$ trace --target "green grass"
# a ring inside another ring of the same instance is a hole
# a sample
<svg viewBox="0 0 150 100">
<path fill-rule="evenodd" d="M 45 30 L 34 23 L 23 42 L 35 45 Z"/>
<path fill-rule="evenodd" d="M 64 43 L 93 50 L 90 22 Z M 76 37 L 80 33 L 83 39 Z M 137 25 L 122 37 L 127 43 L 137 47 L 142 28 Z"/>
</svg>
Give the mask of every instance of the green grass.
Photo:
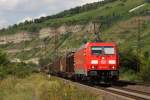
<svg viewBox="0 0 150 100">
<path fill-rule="evenodd" d="M 19 79 L 15 77 L 9 77 L 5 79 L 0 81 L 0 100 L 101 100 L 101 98 L 100 96 L 95 94 L 91 92 L 89 92 L 82 90 L 79 89 L 73 85 L 69 83 L 66 83 L 61 80 L 54 77 L 48 78 L 47 76 L 39 74 L 34 74 L 28 77 L 23 79 Z"/>
<path fill-rule="evenodd" d="M 113 2 L 98 8 L 90 11 L 85 12 L 69 17 L 62 18 L 56 19 L 50 19 L 42 23 L 44 23 L 44 24 L 52 26 L 55 25 L 59 26 L 63 24 L 64 23 L 68 23 L 72 25 L 73 24 L 85 24 L 90 21 L 94 20 L 94 19 L 99 17 L 102 16 L 110 16 L 115 13 L 116 14 L 121 15 L 123 19 L 124 18 L 128 18 L 129 16 L 128 11 L 133 8 L 141 4 L 143 4 L 143 0 L 137 0 L 133 2 L 134 1 L 127 0 L 124 4 L 124 2 L 118 0 L 118 1 Z M 97 19 L 100 20 L 102 19 Z M 121 5 L 122 4 L 124 5 Z"/>
<path fill-rule="evenodd" d="M 120 71 L 120 80 L 124 80 L 133 81 L 139 81 L 140 80 L 136 72 L 127 68 L 128 69 L 124 68 L 121 68 Z"/>
</svg>

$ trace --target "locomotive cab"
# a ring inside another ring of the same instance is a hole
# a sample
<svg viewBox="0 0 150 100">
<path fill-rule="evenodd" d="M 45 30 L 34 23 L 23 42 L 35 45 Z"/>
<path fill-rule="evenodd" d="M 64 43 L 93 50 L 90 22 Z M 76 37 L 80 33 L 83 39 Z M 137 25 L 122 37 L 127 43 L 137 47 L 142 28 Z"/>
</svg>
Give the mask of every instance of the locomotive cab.
<svg viewBox="0 0 150 100">
<path fill-rule="evenodd" d="M 84 77 L 88 77 L 88 79 L 96 81 L 99 80 L 97 81 L 105 82 L 118 80 L 119 74 L 119 59 L 118 54 L 117 47 L 115 43 L 97 42 L 89 42 L 83 46 L 77 51 L 75 52 L 74 57 L 74 67 L 75 75 L 77 76 Z"/>
<path fill-rule="evenodd" d="M 89 45 L 88 50 L 89 54 L 88 61 L 89 59 L 88 70 L 88 75 L 89 77 L 95 79 L 93 80 L 109 81 L 113 81 L 117 80 L 119 75 L 118 68 L 119 64 L 118 63 L 118 57 L 117 48 L 115 44 L 113 43 L 91 43 L 91 45 Z"/>
</svg>

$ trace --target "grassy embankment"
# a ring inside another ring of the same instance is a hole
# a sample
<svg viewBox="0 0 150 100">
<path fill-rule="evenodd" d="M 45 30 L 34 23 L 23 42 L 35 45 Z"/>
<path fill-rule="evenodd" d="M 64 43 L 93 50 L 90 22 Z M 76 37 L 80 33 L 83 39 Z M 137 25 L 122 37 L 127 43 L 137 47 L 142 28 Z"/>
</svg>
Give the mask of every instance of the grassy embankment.
<svg viewBox="0 0 150 100">
<path fill-rule="evenodd" d="M 0 82 L 0 100 L 100 100 L 101 98 L 100 96 L 88 91 L 84 91 L 77 88 L 73 85 L 69 83 L 66 83 L 61 80 L 54 77 L 48 78 L 47 76 L 40 74 L 34 74 L 30 76 L 25 78 L 21 79 L 15 77 L 11 77 L 11 76 L 1 81 Z"/>
<path fill-rule="evenodd" d="M 44 74 L 36 74 L 38 67 L 32 64 L 18 63 L 13 63 L 9 62 L 8 58 L 6 54 L 0 50 L 0 100 L 97 100 L 101 99 L 101 97 L 91 92 L 84 91 L 77 88 L 73 85 L 71 83 L 67 83 L 55 77 L 48 77 Z"/>
</svg>

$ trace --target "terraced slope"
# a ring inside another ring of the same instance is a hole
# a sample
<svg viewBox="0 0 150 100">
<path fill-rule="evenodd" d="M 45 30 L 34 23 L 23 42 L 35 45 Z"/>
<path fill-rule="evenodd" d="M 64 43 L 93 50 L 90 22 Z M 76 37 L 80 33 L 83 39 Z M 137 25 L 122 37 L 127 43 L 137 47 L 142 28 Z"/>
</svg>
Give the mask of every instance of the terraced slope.
<svg viewBox="0 0 150 100">
<path fill-rule="evenodd" d="M 0 47 L 6 50 L 17 49 L 23 52 L 8 53 L 11 58 L 18 58 L 26 60 L 33 58 L 48 57 L 53 59 L 56 49 L 58 49 L 57 52 L 58 56 L 62 55 L 67 52 L 78 48 L 87 41 L 94 41 L 94 35 L 87 32 L 88 30 L 92 31 L 92 27 L 91 22 L 96 22 L 100 26 L 99 29 L 101 33 L 102 38 L 106 41 L 114 41 L 118 43 L 120 51 L 122 51 L 128 48 L 132 48 L 136 53 L 137 46 L 138 34 L 140 33 L 141 40 L 140 45 L 143 53 L 150 50 L 149 43 L 150 45 L 150 4 L 145 2 L 144 0 L 105 0 L 108 2 L 102 3 L 97 3 L 89 4 L 90 6 L 84 10 L 80 10 L 86 6 L 81 7 L 76 13 L 77 8 L 66 11 L 54 16 L 49 16 L 44 18 L 38 19 L 33 22 L 26 22 L 19 25 L 14 25 L 8 29 L 4 29 L 0 31 L 0 35 L 12 34 L 26 32 L 33 35 L 31 39 L 27 41 L 23 41 L 18 43 L 11 43 L 0 45 Z M 144 4 L 145 5 L 133 11 L 131 13 L 130 10 L 135 8 L 140 5 Z M 48 37 L 40 38 L 40 34 L 47 34 L 49 33 Z M 44 29 L 48 29 L 44 31 L 40 32 Z M 30 47 L 30 50 L 25 49 Z"/>
</svg>

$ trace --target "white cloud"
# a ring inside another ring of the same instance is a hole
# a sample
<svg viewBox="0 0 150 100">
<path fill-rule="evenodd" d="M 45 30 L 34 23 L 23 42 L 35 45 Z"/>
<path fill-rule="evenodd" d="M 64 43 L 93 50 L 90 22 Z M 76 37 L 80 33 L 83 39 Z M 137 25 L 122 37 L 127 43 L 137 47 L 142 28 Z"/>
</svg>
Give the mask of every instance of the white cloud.
<svg viewBox="0 0 150 100">
<path fill-rule="evenodd" d="M 105 1 L 103 0 L 81 0 L 82 4 L 95 2 L 100 1 Z"/>
<path fill-rule="evenodd" d="M 88 3 L 99 1 L 103 1 L 101 0 L 0 0 L 0 18 L 1 16 L 3 20 L 0 19 L 0 25 L 1 27 L 17 23 L 18 22 L 24 22 L 26 20 L 33 20 L 34 18 L 38 18 L 42 16 L 50 15 L 55 14 L 61 11 L 78 6 Z"/>
<path fill-rule="evenodd" d="M 0 0 L 0 6 L 1 10 L 12 10 L 10 11 L 17 10 L 24 10 L 28 9 L 32 10 L 42 4 L 44 3 L 42 2 L 47 2 L 48 0 Z M 18 9 L 16 8 L 21 8 L 20 7 L 24 9 Z M 50 1 L 52 0 L 49 0 Z"/>
<path fill-rule="evenodd" d="M 14 9 L 16 7 L 20 0 L 0 0 L 0 9 L 4 9 L 9 10 Z"/>
<path fill-rule="evenodd" d="M 9 24 L 9 22 L 3 18 L 0 17 L 0 30 L 2 28 L 6 28 Z"/>
</svg>

